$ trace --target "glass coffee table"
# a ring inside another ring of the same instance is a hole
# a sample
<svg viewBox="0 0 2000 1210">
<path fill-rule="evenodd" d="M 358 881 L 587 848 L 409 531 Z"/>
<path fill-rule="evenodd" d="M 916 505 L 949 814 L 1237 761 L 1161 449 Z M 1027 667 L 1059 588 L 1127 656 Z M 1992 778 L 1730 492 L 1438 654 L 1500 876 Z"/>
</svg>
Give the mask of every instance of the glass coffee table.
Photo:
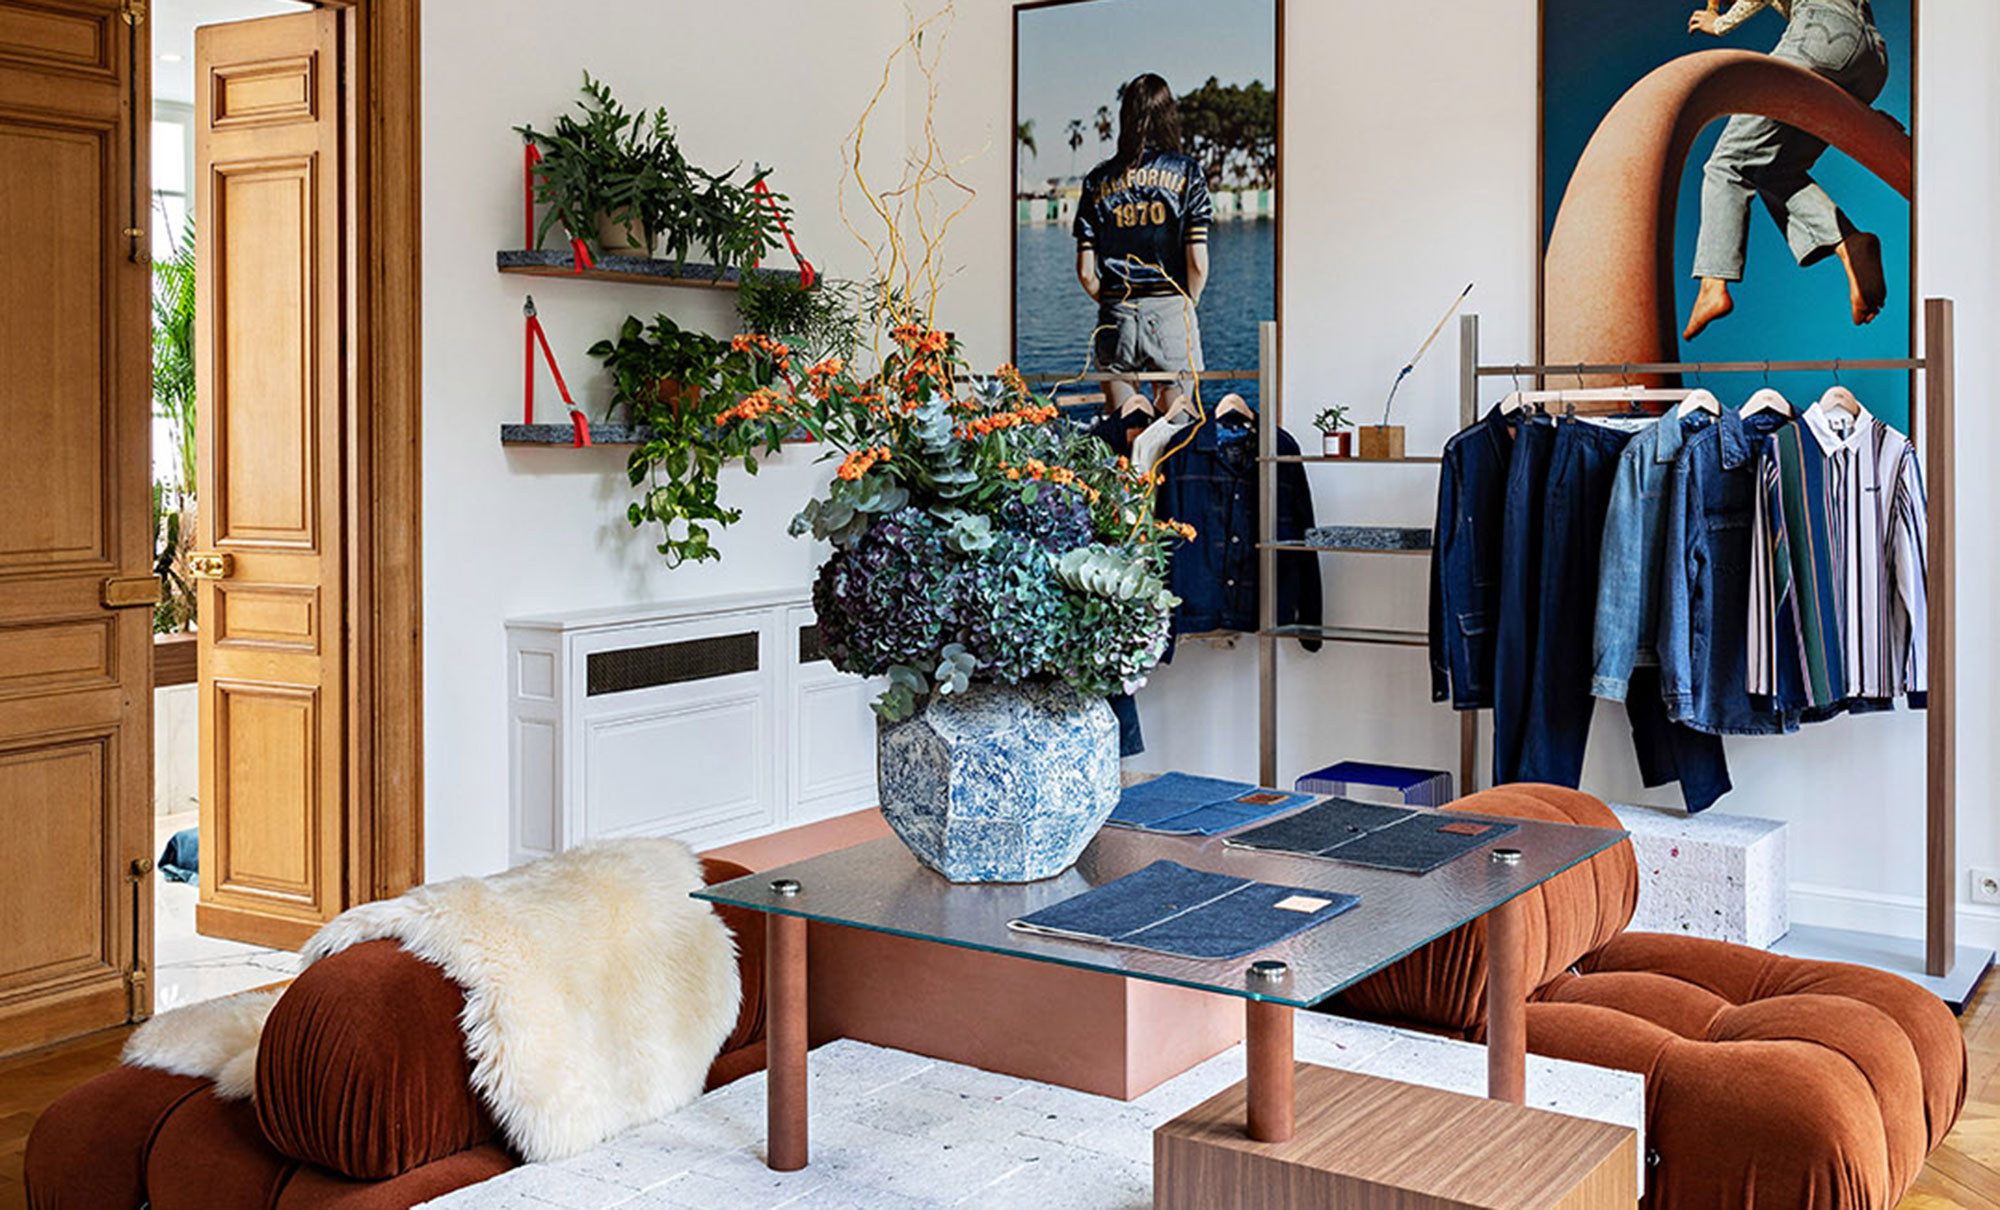
<svg viewBox="0 0 2000 1210">
<path fill-rule="evenodd" d="M 1113 827 L 1103 828 L 1071 871 L 1030 884 L 953 884 L 920 864 L 899 841 L 889 837 L 703 888 L 694 897 L 766 913 L 767 1145 L 769 1167 L 790 1172 L 807 1164 L 806 922 L 817 921 L 1203 990 L 1246 1001 L 1247 1132 L 1256 1141 L 1281 1142 L 1293 1136 L 1293 1010 L 1317 1004 L 1438 938 L 1482 916 L 1488 920 L 1487 1037 L 1489 1096 L 1519 1103 L 1525 1096 L 1527 961 L 1520 895 L 1625 839 L 1624 831 L 1522 820 L 1517 829 L 1424 876 L 1375 869 L 1324 859 L 1228 847 L 1220 838 L 1162 836 Z M 1359 906 L 1301 934 L 1241 959 L 1206 961 L 1009 929 L 1008 923 L 1159 861 L 1275 884 L 1358 895 Z"/>
</svg>

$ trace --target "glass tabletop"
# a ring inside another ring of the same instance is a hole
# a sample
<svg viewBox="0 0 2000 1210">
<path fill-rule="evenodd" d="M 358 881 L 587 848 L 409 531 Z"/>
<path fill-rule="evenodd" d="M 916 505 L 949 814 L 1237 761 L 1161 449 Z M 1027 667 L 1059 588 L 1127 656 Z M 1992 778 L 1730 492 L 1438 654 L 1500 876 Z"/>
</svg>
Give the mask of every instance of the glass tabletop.
<svg viewBox="0 0 2000 1210">
<path fill-rule="evenodd" d="M 1103 828 L 1071 870 L 1053 878 L 1029 884 L 954 884 L 920 864 L 896 838 L 884 838 L 703 888 L 694 897 L 741 907 L 1299 1007 L 1311 1006 L 1624 839 L 1624 831 L 1522 820 L 1518 828 L 1425 875 L 1413 875 L 1312 857 L 1228 847 L 1221 838 L 1165 836 L 1115 827 Z M 1262 882 L 1359 896 L 1360 905 L 1304 933 L 1240 959 L 1197 960 L 1132 948 L 1036 934 L 1008 928 L 1009 922 L 1096 888 L 1160 860 Z M 1285 976 L 1275 981 L 1251 972 L 1250 963 L 1265 959 L 1286 963 Z M 1492 859 L 1492 849 L 1517 849 L 1521 858 L 1510 864 Z M 771 885 L 786 878 L 800 884 L 797 893 L 781 896 Z"/>
</svg>

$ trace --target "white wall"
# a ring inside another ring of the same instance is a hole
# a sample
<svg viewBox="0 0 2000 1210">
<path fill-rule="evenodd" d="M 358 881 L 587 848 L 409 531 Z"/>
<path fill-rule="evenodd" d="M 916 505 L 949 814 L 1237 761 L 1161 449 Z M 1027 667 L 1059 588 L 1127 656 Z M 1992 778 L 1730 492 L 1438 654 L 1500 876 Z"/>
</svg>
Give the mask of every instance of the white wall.
<svg viewBox="0 0 2000 1210">
<path fill-rule="evenodd" d="M 690 158 L 716 170 L 740 161 L 778 165 L 772 185 L 793 198 L 801 246 L 819 267 L 838 276 L 866 276 L 869 263 L 833 207 L 842 174 L 840 145 L 876 84 L 881 61 L 902 36 L 903 10 L 888 0 L 811 5 L 801 0 L 736 0 L 728 5 L 597 0 L 562 21 L 531 0 L 435 0 L 424 7 L 424 516 L 427 874 L 432 879 L 499 870 L 507 858 L 504 618 L 527 613 L 807 587 L 818 556 L 811 545 L 785 536 L 785 525 L 826 473 L 810 447 L 789 450 L 754 479 L 729 471 L 724 499 L 745 509 L 743 521 L 720 536 L 724 561 L 667 572 L 647 536 L 626 525 L 625 450 L 502 449 L 497 428 L 522 408 L 522 294 L 532 292 L 566 378 L 592 416 L 601 415 L 611 388 L 583 351 L 627 315 L 662 312 L 720 334 L 735 332 L 734 293 L 504 276 L 494 270 L 494 250 L 521 246 L 520 141 L 510 128 L 527 121 L 542 127 L 573 103 L 586 66 L 632 107 L 668 106 Z M 900 76 L 872 139 L 892 162 L 904 139 Z M 553 384 L 544 376 L 537 389 L 537 419 L 563 419 Z M 671 793 L 673 769 L 661 768 L 660 791 Z"/>
<path fill-rule="evenodd" d="M 518 241 L 516 121 L 545 119 L 571 100 L 581 57 L 632 102 L 667 103 L 697 159 L 777 162 L 809 252 L 839 274 L 866 268 L 830 207 L 840 172 L 838 146 L 905 18 L 889 0 L 658 6 L 635 0 L 594 5 L 587 55 L 564 52 L 527 0 L 438 0 L 426 15 L 426 634 L 429 875 L 494 870 L 505 861 L 505 746 L 501 619 L 518 613 L 804 585 L 817 554 L 782 536 L 783 523 L 817 480 L 798 452 L 755 481 L 727 485 L 747 509 L 720 565 L 667 573 L 625 522 L 618 452 L 501 451 L 494 429 L 519 409 L 519 280 L 492 272 L 492 249 Z M 1534 290 L 1535 0 L 1424 7 L 1291 0 L 1287 17 L 1285 390 L 1295 416 L 1328 401 L 1370 407 L 1446 301 L 1470 279 L 1491 356 L 1528 354 Z M 2000 322 L 2000 245 L 1992 230 L 2000 194 L 2000 14 L 1988 0 L 1923 0 L 1920 181 L 1921 289 L 1960 300 L 1961 865 L 2000 866 L 1994 787 L 2000 780 L 2000 657 L 1982 622 L 2000 581 L 2000 530 L 1975 520 L 2000 515 L 2000 482 L 1977 472 L 2000 432 L 1981 390 L 2000 370 L 1991 350 Z M 1730 742 L 1737 791 L 1716 809 L 1791 820 L 1795 920 L 1920 932 L 1923 721 L 1908 714 L 1835 722 L 1794 738 Z M 937 119 L 947 150 L 982 153 L 959 170 L 981 196 L 958 230 L 939 313 L 980 364 L 1007 359 L 1011 2 L 960 0 Z M 1284 651 L 1282 773 L 1353 754 L 1450 767 L 1456 759 L 1456 718 L 1429 702 L 1422 655 L 1400 650 L 1332 646 L 1315 655 Z M 1255 655 L 1247 642 L 1233 651 L 1191 645 L 1141 696 L 1151 765 L 1255 775 Z M 594 409 L 605 395 L 580 350 L 628 311 L 729 325 L 727 296 L 593 284 L 532 281 L 553 342 Z M 1329 617 L 1345 623 L 1411 626 L 1424 616 L 1424 561 L 1346 556 L 1328 559 Z M 1420 467 L 1315 468 L 1320 518 L 1428 524 L 1435 479 Z M 1436 448 L 1456 426 L 1456 346 L 1447 336 L 1398 397 L 1412 448 Z M 1639 788 L 1621 715 L 1601 710 L 1585 786 L 1614 800 L 1675 802 Z M 923 100 L 909 86 L 874 128 L 891 140 L 917 131 Z M 1964 908 L 1967 936 L 2000 942 L 2000 911 Z M 721 51 L 750 36 L 754 58 Z"/>
<path fill-rule="evenodd" d="M 1536 211 L 1536 10 L 1534 0 L 1427 7 L 1291 0 L 1287 12 L 1284 387 L 1293 418 L 1333 401 L 1356 404 L 1364 417 L 1450 297 L 1471 280 L 1489 359 L 1530 357 Z M 1997 370 L 1991 348 L 2000 320 L 2000 245 L 1993 233 L 2000 193 L 1999 14 L 1989 0 L 1924 0 L 1921 36 L 1920 290 L 1958 298 L 1960 346 L 1960 866 L 2000 866 L 2000 828 L 1993 819 L 2000 758 L 1992 741 L 2000 715 L 2000 657 L 1982 621 L 2000 581 L 2000 531 L 1975 519 L 1996 516 L 2000 485 L 1979 471 L 2000 433 L 1982 390 Z M 1906 714 L 1836 721 L 1791 738 L 1729 741 L 1736 791 L 1715 809 L 1790 820 L 1795 920 L 1920 934 L 1924 719 Z M 1281 775 L 1352 755 L 1455 767 L 1456 717 L 1431 702 L 1421 653 L 1345 646 L 1307 655 L 1288 644 L 1281 663 Z M 1149 751 L 1138 763 L 1244 777 L 1256 775 L 1255 652 L 1248 641 L 1231 650 L 1191 645 L 1139 695 Z M 942 313 L 989 360 L 1006 355 L 1006 165 L 1004 152 L 988 155 L 974 176 L 983 196 L 953 254 L 965 266 Z M 1004 133 L 1009 114 L 1011 6 L 1006 0 L 962 4 L 944 129 L 965 148 Z M 1320 519 L 1428 525 L 1434 509 L 1435 474 L 1417 466 L 1313 468 Z M 1345 624 L 1423 625 L 1424 560 L 1339 555 L 1327 558 L 1328 618 Z M 1457 427 L 1456 342 L 1450 333 L 1405 385 L 1397 403 L 1413 449 L 1435 449 Z M 1640 787 L 1622 710 L 1600 709 L 1584 786 L 1612 800 L 1678 805 L 1678 797 Z M 1967 937 L 2000 944 L 2000 911 L 1972 905 L 1961 909 Z"/>
</svg>

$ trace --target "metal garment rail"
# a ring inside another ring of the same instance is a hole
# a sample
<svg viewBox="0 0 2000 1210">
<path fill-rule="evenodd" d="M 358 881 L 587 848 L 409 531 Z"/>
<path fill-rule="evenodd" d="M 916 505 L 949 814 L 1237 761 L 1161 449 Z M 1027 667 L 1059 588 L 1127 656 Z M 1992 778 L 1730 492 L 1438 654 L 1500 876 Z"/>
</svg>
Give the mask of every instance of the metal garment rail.
<svg viewBox="0 0 2000 1210">
<path fill-rule="evenodd" d="M 1461 317 L 1461 429 L 1478 419 L 1482 378 L 1604 375 L 1746 373 L 1880 369 L 1921 371 L 1924 376 L 1924 405 L 1918 416 L 1927 486 L 1928 692 L 1926 727 L 1926 973 L 1937 978 L 1949 974 L 1956 954 L 1957 845 L 1956 840 L 1956 684 L 1955 643 L 1956 504 L 1954 442 L 1955 370 L 1953 300 L 1945 298 L 1924 299 L 1923 357 L 1911 359 L 1839 359 L 1776 361 L 1485 365 L 1479 361 L 1479 322 L 1476 314 Z M 1478 745 L 1476 711 L 1462 715 L 1461 776 L 1467 791 L 1475 786 Z"/>
</svg>

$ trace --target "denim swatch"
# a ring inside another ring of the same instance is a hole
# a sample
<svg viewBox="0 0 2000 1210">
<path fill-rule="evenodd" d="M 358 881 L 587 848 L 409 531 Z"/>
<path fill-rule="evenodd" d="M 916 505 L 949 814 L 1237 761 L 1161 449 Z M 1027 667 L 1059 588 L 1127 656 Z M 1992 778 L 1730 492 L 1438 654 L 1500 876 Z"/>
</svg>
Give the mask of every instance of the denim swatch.
<svg viewBox="0 0 2000 1210">
<path fill-rule="evenodd" d="M 1126 787 L 1109 820 L 1114 824 L 1168 834 L 1214 835 L 1254 823 L 1313 800 L 1311 795 L 1263 789 L 1247 783 L 1170 772 L 1153 780 Z"/>
<path fill-rule="evenodd" d="M 1318 854 L 1351 841 L 1366 833 L 1401 821 L 1416 814 L 1408 809 L 1336 798 L 1309 809 L 1229 839 L 1226 843 L 1242 847 L 1266 849 L 1295 853 Z"/>
<path fill-rule="evenodd" d="M 1428 873 L 1518 829 L 1518 824 L 1487 818 L 1454 817 L 1429 813 L 1368 833 L 1321 855 L 1340 861 L 1412 873 Z M 1455 833 L 1442 829 L 1458 822 L 1481 829 L 1477 832 Z"/>
<path fill-rule="evenodd" d="M 1342 799 L 1334 799 L 1224 842 L 1233 846 L 1295 853 L 1403 872 L 1428 873 L 1485 844 L 1518 830 L 1518 824 L 1497 819 L 1415 811 Z"/>
<path fill-rule="evenodd" d="M 1173 862 L 1157 861 L 1137 872 L 1009 923 L 1015 929 L 1128 946 L 1196 959 L 1230 959 L 1243 957 L 1306 931 L 1357 906 L 1359 897 L 1322 890 L 1279 886 L 1188 868 Z"/>
</svg>

